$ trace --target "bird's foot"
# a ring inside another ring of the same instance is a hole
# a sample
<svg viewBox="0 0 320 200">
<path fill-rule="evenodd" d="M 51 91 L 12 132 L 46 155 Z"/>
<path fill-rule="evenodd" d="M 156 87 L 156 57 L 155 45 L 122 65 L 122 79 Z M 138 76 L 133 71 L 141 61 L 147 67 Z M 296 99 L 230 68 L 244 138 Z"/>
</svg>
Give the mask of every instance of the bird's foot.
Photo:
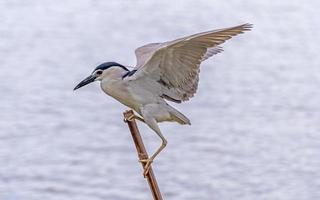
<svg viewBox="0 0 320 200">
<path fill-rule="evenodd" d="M 139 162 L 144 163 L 145 163 L 144 167 L 144 171 L 143 173 L 145 179 L 146 177 L 149 172 L 151 165 L 153 161 L 153 158 L 149 158 L 147 159 L 140 159 Z"/>
<path fill-rule="evenodd" d="M 126 123 L 130 121 L 134 121 L 132 120 L 136 119 L 142 122 L 145 122 L 144 119 L 134 114 L 133 114 L 129 116 L 124 118 L 124 122 Z"/>
<path fill-rule="evenodd" d="M 125 123 L 126 123 L 133 120 L 134 118 L 135 120 L 135 115 L 133 114 L 129 115 L 131 116 L 126 117 L 123 119 Z"/>
</svg>

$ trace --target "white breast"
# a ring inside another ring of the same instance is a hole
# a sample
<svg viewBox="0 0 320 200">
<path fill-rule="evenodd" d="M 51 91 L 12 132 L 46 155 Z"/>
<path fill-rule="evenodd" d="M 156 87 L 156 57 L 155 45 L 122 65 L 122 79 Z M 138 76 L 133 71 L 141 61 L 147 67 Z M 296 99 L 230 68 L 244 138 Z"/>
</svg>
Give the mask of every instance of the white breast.
<svg viewBox="0 0 320 200">
<path fill-rule="evenodd" d="M 150 104 L 165 103 L 163 99 L 160 97 L 159 90 L 160 92 L 159 85 L 153 80 L 148 80 L 151 79 L 147 77 L 136 80 L 131 80 L 126 78 L 122 78 L 126 72 L 120 68 L 107 69 L 109 70 L 104 72 L 103 77 L 101 80 L 101 87 L 104 92 L 110 96 L 111 96 L 123 104 L 135 110 L 140 114 L 141 112 L 141 108 L 146 105 Z"/>
<path fill-rule="evenodd" d="M 132 96 L 128 90 L 128 88 L 126 84 L 121 79 L 119 80 L 111 79 L 101 80 L 101 87 L 104 92 L 110 96 L 114 98 L 123 104 L 129 107 L 134 109 L 137 107 L 137 103 Z"/>
</svg>

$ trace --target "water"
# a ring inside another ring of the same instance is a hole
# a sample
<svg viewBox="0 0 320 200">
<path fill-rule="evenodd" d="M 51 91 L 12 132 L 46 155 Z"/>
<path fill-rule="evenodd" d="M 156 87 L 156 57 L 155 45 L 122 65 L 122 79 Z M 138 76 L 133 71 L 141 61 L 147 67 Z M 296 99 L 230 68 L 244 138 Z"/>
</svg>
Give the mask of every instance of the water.
<svg viewBox="0 0 320 200">
<path fill-rule="evenodd" d="M 213 200 L 231 199 L 246 200 L 256 199 L 307 200 L 320 198 L 320 122 L 320 95 L 319 20 L 319 1 L 216 1 L 99 1 L 79 0 L 61 1 L 1 0 L 0 5 L 0 81 L 0 199 L 7 200 L 83 200 L 97 200 L 104 199 L 129 200 L 151 199 L 148 187 L 142 176 L 142 170 L 137 158 L 131 137 L 126 126 L 122 121 L 122 113 L 126 108 L 103 94 L 96 83 L 73 93 L 72 88 L 92 71 L 93 67 L 103 61 L 117 61 L 126 65 L 135 65 L 133 50 L 137 47 L 150 42 L 166 41 L 197 32 L 249 22 L 256 25 L 252 31 L 231 40 L 224 45 L 225 52 L 203 63 L 198 93 L 190 102 L 175 106 L 191 119 L 193 126 L 181 126 L 170 123 L 161 124 L 161 128 L 169 143 L 166 149 L 153 164 L 164 199 Z M 160 141 L 145 125 L 139 125 L 149 152 L 156 149 Z"/>
</svg>

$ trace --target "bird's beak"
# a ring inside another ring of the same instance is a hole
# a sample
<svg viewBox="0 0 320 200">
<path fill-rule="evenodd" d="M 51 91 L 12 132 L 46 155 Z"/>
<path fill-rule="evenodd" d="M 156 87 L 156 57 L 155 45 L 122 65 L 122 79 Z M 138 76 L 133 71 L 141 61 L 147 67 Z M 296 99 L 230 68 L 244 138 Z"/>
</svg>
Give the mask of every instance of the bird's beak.
<svg viewBox="0 0 320 200">
<path fill-rule="evenodd" d="M 90 83 L 95 81 L 96 77 L 92 75 L 89 76 L 79 83 L 74 89 L 75 90 L 76 90 Z"/>
</svg>

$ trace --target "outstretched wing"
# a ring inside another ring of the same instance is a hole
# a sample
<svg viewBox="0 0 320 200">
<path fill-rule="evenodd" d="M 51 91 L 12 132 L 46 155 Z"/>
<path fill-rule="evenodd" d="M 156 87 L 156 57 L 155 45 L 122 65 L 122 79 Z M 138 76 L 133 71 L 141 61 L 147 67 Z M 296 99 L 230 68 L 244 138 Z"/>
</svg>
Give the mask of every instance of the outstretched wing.
<svg viewBox="0 0 320 200">
<path fill-rule="evenodd" d="M 138 80 L 139 78 L 147 76 L 156 81 L 161 85 L 161 92 L 166 99 L 177 102 L 185 101 L 191 98 L 197 90 L 200 70 L 199 69 L 201 62 L 222 51 L 222 47 L 217 46 L 234 36 L 249 30 L 252 28 L 252 24 L 244 24 L 242 25 L 229 28 L 210 31 L 197 34 L 186 37 L 169 42 L 161 43 L 154 43 L 143 46 L 137 49 L 135 53 L 137 58 L 136 73 L 130 78 L 133 80 Z"/>
<path fill-rule="evenodd" d="M 135 50 L 135 52 L 137 63 L 135 69 L 137 69 L 143 66 L 152 56 L 154 52 L 158 50 L 158 49 L 162 47 L 163 43 L 151 43 L 140 47 Z"/>
</svg>

